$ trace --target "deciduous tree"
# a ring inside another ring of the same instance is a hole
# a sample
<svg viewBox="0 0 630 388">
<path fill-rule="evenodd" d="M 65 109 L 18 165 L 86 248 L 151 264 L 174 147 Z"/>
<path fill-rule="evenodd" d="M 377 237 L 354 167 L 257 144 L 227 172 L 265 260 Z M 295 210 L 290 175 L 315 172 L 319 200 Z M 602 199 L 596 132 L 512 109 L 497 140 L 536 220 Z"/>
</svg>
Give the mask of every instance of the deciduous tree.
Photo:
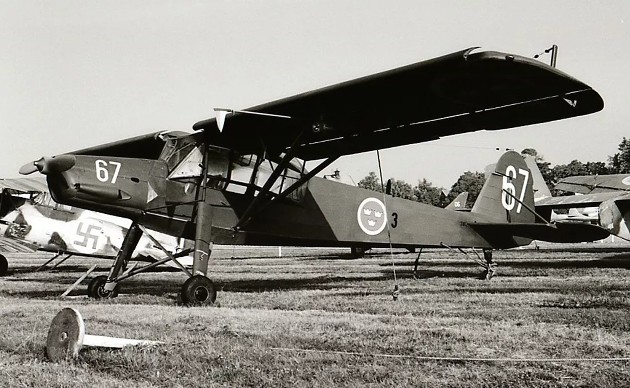
<svg viewBox="0 0 630 388">
<path fill-rule="evenodd" d="M 485 182 L 485 177 L 484 173 L 467 171 L 458 178 L 458 179 L 451 189 L 448 196 L 449 201 L 451 201 L 462 192 L 466 191 L 469 193 L 468 198 L 467 207 L 472 207 L 482 188 Z"/>
</svg>

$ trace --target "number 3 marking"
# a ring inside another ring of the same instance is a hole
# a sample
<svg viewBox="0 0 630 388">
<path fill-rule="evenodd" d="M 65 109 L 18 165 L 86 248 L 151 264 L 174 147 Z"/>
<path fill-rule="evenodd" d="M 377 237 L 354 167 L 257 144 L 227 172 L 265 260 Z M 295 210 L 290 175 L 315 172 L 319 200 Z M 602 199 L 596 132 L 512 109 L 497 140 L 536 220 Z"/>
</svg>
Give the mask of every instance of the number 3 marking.
<svg viewBox="0 0 630 388">
<path fill-rule="evenodd" d="M 503 183 L 501 200 L 504 208 L 509 211 L 513 210 L 517 201 L 515 200 L 516 194 L 516 189 L 512 181 L 517 178 L 516 168 L 510 164 L 506 169 L 505 175 L 503 177 Z M 523 176 L 524 180 L 519 198 L 518 205 L 515 212 L 520 213 L 522 208 L 522 203 L 525 195 L 529 177 L 529 171 L 519 168 L 518 174 Z"/>
<path fill-rule="evenodd" d="M 115 169 L 111 181 L 112 185 L 116 182 L 121 166 L 121 162 L 110 161 L 109 163 L 103 160 L 96 160 L 95 162 L 96 176 L 99 181 L 104 182 L 109 182 L 109 171 L 107 168 L 108 164 L 115 166 Z"/>
<path fill-rule="evenodd" d="M 391 223 L 391 227 L 394 228 L 398 227 L 397 226 L 398 220 L 398 214 L 395 212 L 392 213 L 393 222 Z"/>
</svg>

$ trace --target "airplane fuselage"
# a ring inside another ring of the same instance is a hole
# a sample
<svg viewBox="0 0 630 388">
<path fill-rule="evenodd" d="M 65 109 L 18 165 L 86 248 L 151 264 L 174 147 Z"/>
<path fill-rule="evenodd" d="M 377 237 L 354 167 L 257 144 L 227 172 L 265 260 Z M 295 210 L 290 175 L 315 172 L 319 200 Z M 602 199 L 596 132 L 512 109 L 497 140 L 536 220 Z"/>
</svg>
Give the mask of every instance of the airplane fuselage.
<svg viewBox="0 0 630 388">
<path fill-rule="evenodd" d="M 212 228 L 209 232 L 212 242 L 221 244 L 323 246 L 380 247 L 391 245 L 397 247 L 450 247 L 508 248 L 528 243 L 528 240 L 515 238 L 501 241 L 500 247 L 480 235 L 468 225 L 475 222 L 493 222 L 492 217 L 474 212 L 457 212 L 387 195 L 321 178 L 313 177 L 288 197 L 261 207 L 245 226 L 234 229 L 260 190 L 251 177 L 239 181 L 234 167 L 211 189 L 205 190 L 212 207 Z M 164 161 L 121 158 L 103 158 L 88 156 L 77 156 L 75 167 L 48 177 L 50 189 L 56 200 L 62 203 L 134 219 L 154 230 L 193 240 L 195 228 L 193 214 L 197 186 L 189 181 L 180 181 L 168 178 L 169 171 Z M 254 175 L 262 173 L 259 168 Z"/>
</svg>

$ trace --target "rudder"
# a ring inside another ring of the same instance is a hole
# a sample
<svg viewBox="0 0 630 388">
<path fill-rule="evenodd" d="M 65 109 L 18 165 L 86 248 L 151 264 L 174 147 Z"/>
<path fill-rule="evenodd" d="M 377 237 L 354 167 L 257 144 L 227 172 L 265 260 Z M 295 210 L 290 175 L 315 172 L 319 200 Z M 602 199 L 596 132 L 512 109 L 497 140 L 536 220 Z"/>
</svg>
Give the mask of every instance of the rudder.
<svg viewBox="0 0 630 388">
<path fill-rule="evenodd" d="M 529 155 L 523 155 L 527 165 L 531 172 L 531 178 L 533 183 L 534 201 L 545 198 L 552 197 L 551 193 L 533 156 Z"/>
</svg>

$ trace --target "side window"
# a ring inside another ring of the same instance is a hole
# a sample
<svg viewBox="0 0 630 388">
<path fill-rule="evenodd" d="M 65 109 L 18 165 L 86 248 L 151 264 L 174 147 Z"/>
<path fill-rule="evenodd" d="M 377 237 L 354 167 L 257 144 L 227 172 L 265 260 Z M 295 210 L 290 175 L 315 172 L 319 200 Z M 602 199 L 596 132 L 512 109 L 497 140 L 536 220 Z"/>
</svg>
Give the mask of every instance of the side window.
<svg viewBox="0 0 630 388">
<path fill-rule="evenodd" d="M 199 147 L 186 147 L 177 154 L 172 154 L 182 158 L 172 168 L 169 162 L 174 162 L 176 158 L 172 157 L 167 163 L 169 166 L 169 172 L 168 179 L 179 179 L 191 177 L 199 177 L 202 173 L 203 154 Z M 185 149 L 189 152 L 186 154 L 182 153 Z"/>
<path fill-rule="evenodd" d="M 277 163 L 268 159 L 259 161 L 256 155 L 246 155 L 233 158 L 231 165 L 230 183 L 227 187 L 227 191 L 243 194 L 249 190 L 257 194 L 271 176 L 273 172 L 277 167 Z M 297 162 L 292 161 L 289 167 L 284 170 L 270 188 L 271 193 L 279 194 L 299 180 L 302 175 L 302 164 Z M 297 202 L 301 201 L 304 196 L 306 188 L 306 182 L 303 185 L 289 194 L 288 198 Z"/>
<path fill-rule="evenodd" d="M 208 165 L 207 169 L 208 187 L 219 190 L 223 190 L 226 186 L 229 174 L 229 168 L 230 164 L 229 159 L 229 151 L 226 149 L 212 146 L 208 148 L 207 161 Z M 202 164 L 198 164 L 200 170 Z M 199 175 L 202 171 L 199 171 Z"/>
<path fill-rule="evenodd" d="M 256 185 L 256 177 L 254 174 L 257 161 L 257 156 L 252 154 L 242 156 L 238 155 L 233 158 L 231 164 L 230 181 L 227 187 L 227 191 L 242 194 L 244 194 L 252 181 Z"/>
</svg>

